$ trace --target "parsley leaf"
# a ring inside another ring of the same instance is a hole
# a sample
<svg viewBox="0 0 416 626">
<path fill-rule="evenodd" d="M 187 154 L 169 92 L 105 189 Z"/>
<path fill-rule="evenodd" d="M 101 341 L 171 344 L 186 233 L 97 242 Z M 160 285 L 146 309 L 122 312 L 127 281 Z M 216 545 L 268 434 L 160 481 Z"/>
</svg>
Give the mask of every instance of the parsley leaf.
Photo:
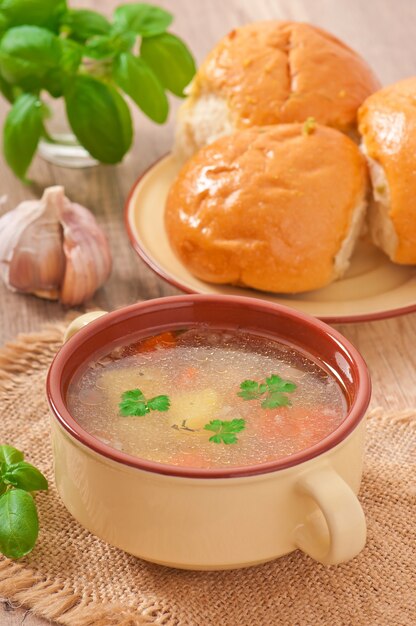
<svg viewBox="0 0 416 626">
<path fill-rule="evenodd" d="M 132 389 L 134 390 L 129 390 L 123 393 L 121 401 L 119 405 L 120 412 L 122 416 L 143 416 L 152 411 L 167 411 L 171 405 L 168 396 L 164 395 L 157 396 L 148 400 L 147 400 L 140 389 Z"/>
<path fill-rule="evenodd" d="M 247 380 L 240 384 L 241 393 L 240 391 L 237 395 L 246 400 L 256 399 L 260 397 L 267 389 L 267 385 L 262 384 L 260 385 L 255 381 L 251 380 Z"/>
<path fill-rule="evenodd" d="M 122 394 L 122 400 L 119 405 L 120 411 L 123 416 L 142 416 L 149 412 L 149 410 L 146 404 L 144 396 L 140 389 L 136 389 L 127 391 Z"/>
<path fill-rule="evenodd" d="M 255 381 L 249 379 L 241 383 L 240 387 L 242 391 L 237 394 L 245 399 L 249 399 L 259 397 L 259 384 Z"/>
<path fill-rule="evenodd" d="M 264 383 L 259 384 L 258 382 L 250 380 L 243 381 L 240 386 L 241 391 L 237 395 L 245 400 L 254 400 L 263 397 L 263 400 L 261 404 L 262 408 L 275 408 L 285 406 L 290 406 L 291 402 L 289 398 L 286 394 L 294 392 L 297 387 L 296 384 L 282 379 L 277 375 L 273 374 L 267 378 Z"/>
<path fill-rule="evenodd" d="M 277 375 L 272 375 L 268 378 L 266 378 L 266 384 L 270 392 L 277 391 L 287 393 L 293 392 L 297 388 L 296 384 L 289 381 L 286 381 Z"/>
<path fill-rule="evenodd" d="M 261 408 L 271 408 L 269 409 L 280 407 L 287 406 L 291 405 L 290 399 L 285 395 L 281 393 L 277 392 L 271 392 L 261 404 Z"/>
<path fill-rule="evenodd" d="M 169 409 L 170 405 L 170 401 L 167 395 L 160 395 L 155 397 L 148 400 L 147 405 L 151 410 L 162 411 L 166 411 Z"/>
<path fill-rule="evenodd" d="M 237 443 L 238 439 L 235 433 L 238 433 L 245 429 L 245 419 L 234 419 L 230 421 L 224 421 L 216 419 L 217 420 L 212 420 L 204 426 L 204 429 L 214 432 L 215 434 L 209 438 L 209 441 L 215 443 L 223 443 L 227 445 L 230 444 Z"/>
</svg>

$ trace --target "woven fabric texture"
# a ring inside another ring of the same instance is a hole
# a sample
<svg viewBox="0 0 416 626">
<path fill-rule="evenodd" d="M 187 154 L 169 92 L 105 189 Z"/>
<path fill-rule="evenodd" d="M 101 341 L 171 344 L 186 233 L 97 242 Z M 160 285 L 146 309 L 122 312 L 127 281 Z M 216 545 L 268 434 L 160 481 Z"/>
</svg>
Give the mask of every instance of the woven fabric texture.
<svg viewBox="0 0 416 626">
<path fill-rule="evenodd" d="M 213 572 L 196 572 L 173 570 L 146 563 L 104 543 L 82 528 L 67 512 L 60 500 L 53 483 L 52 455 L 48 431 L 49 414 L 45 396 L 45 379 L 48 367 L 61 342 L 63 327 L 53 326 L 37 334 L 22 336 L 0 352 L 0 389 L 1 441 L 25 451 L 27 460 L 38 466 L 50 480 L 50 492 L 36 494 L 41 526 L 39 540 L 33 552 L 18 562 L 0 559 L 0 595 L 32 609 L 34 613 L 68 626 L 134 626 L 144 624 L 175 626 L 412 626 L 416 623 L 416 541 L 415 536 L 416 410 L 394 415 L 373 409 L 367 420 L 367 447 L 364 478 L 360 495 L 368 522 L 368 539 L 366 549 L 350 563 L 326 568 L 298 552 L 267 564 L 239 571 Z"/>
</svg>

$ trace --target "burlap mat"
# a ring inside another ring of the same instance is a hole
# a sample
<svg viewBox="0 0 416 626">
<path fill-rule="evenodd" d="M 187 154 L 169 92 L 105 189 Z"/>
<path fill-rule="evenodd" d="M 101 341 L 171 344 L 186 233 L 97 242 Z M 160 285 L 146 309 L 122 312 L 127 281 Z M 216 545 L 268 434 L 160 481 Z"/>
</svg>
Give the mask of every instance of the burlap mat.
<svg viewBox="0 0 416 626">
<path fill-rule="evenodd" d="M 51 449 L 48 434 L 48 411 L 44 393 L 45 376 L 50 361 L 60 344 L 62 327 L 51 327 L 36 335 L 22 336 L 0 352 L 0 441 L 11 444 L 26 452 L 28 460 L 40 467 L 50 480 L 51 491 L 36 495 L 40 515 L 41 533 L 34 551 L 16 564 L 4 558 L 0 561 L 0 595 L 32 609 L 34 613 L 71 626 L 134 626 L 140 624 L 156 624 L 168 626 L 350 626 L 412 626 L 416 624 L 415 476 L 416 444 L 416 411 L 395 415 L 385 415 L 379 410 L 373 411 L 368 420 L 368 439 L 365 474 L 361 495 L 368 522 L 368 543 L 363 553 L 352 562 L 340 566 L 324 567 L 298 552 L 268 564 L 240 571 L 200 573 L 172 570 L 143 562 L 107 545 L 87 532 L 66 513 L 53 485 Z"/>
</svg>

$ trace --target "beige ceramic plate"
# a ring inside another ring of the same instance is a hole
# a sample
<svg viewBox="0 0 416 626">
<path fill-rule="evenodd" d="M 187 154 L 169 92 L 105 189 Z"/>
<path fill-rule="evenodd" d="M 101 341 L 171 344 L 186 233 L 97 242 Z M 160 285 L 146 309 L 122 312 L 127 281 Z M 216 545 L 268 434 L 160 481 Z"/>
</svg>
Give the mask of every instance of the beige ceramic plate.
<svg viewBox="0 0 416 626">
<path fill-rule="evenodd" d="M 354 254 L 350 269 L 344 278 L 322 289 L 298 295 L 271 294 L 249 289 L 207 283 L 194 277 L 178 259 L 171 248 L 166 235 L 163 220 L 165 201 L 169 188 L 179 170 L 179 165 L 172 156 L 168 155 L 152 166 L 135 184 L 127 200 L 125 217 L 128 234 L 135 249 L 144 261 L 160 276 L 171 284 L 188 293 L 223 294 L 245 295 L 286 305 L 329 322 L 349 322 L 379 319 L 416 311 L 416 268 L 395 265 L 381 252 L 369 243 L 360 243 Z"/>
</svg>

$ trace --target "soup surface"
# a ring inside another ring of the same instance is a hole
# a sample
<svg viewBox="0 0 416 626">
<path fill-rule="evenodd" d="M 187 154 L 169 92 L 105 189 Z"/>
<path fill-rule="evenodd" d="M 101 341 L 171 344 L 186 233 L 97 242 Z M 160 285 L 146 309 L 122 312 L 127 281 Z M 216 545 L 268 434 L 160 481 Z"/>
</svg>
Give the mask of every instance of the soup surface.
<svg viewBox="0 0 416 626">
<path fill-rule="evenodd" d="M 239 331 L 215 330 L 202 325 L 188 329 L 164 333 L 119 348 L 91 363 L 69 386 L 66 402 L 72 415 L 84 429 L 108 445 L 132 455 L 166 464 L 204 468 L 243 466 L 273 461 L 311 446 L 329 434 L 340 424 L 347 412 L 346 400 L 338 383 L 320 366 L 295 349 L 271 340 Z"/>
</svg>

